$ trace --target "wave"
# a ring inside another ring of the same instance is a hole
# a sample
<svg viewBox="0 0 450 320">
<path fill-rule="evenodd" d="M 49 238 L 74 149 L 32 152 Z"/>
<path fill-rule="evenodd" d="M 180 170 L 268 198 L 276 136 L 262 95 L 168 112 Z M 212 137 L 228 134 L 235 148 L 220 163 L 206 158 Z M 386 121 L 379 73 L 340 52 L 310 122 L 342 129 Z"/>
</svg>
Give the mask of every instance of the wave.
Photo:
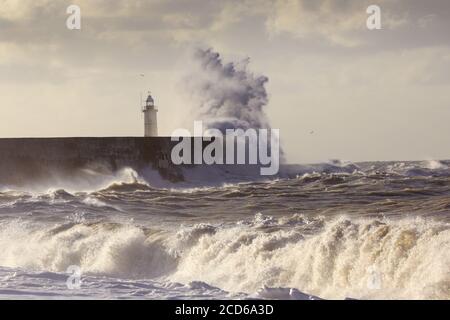
<svg viewBox="0 0 450 320">
<path fill-rule="evenodd" d="M 362 163 L 356 164 L 348 161 L 336 160 L 330 160 L 329 162 L 310 165 L 282 165 L 278 175 L 272 177 L 260 176 L 258 167 L 241 165 L 211 166 L 204 165 L 180 168 L 184 181 L 173 182 L 162 177 L 159 172 L 151 167 L 142 168 L 138 171 L 129 167 L 124 167 L 114 172 L 108 172 L 104 170 L 84 169 L 73 172 L 69 175 L 53 174 L 48 175 L 45 179 L 25 181 L 22 185 L 10 185 L 0 182 L 0 192 L 20 191 L 34 193 L 48 193 L 58 190 L 63 190 L 68 193 L 106 191 L 116 192 L 147 191 L 154 189 L 177 190 L 198 190 L 212 188 L 219 188 L 246 183 L 268 183 L 284 179 L 299 179 L 306 182 L 320 180 L 326 184 L 339 184 L 347 176 L 362 178 L 366 177 L 383 179 L 401 177 L 450 177 L 450 169 L 448 161 L 441 161 L 433 160 L 422 162 L 388 162 Z"/>
<path fill-rule="evenodd" d="M 78 170 L 70 175 L 64 175 L 55 173 L 46 177 L 45 179 L 33 180 L 26 181 L 19 185 L 15 184 L 9 184 L 4 181 L 0 187 L 0 192 L 19 191 L 34 194 L 51 194 L 57 192 L 64 192 L 69 194 L 73 194 L 79 192 L 93 192 L 99 190 L 105 189 L 114 185 L 138 183 L 143 184 L 147 184 L 136 171 L 129 167 L 125 167 L 114 172 L 108 172 L 96 171 L 91 169 L 87 170 Z"/>
<path fill-rule="evenodd" d="M 411 162 L 407 163 L 403 162 L 398 162 L 387 166 L 386 172 L 408 177 L 436 177 L 441 176 L 446 177 L 450 176 L 450 168 L 445 162 L 441 161 L 433 160 L 422 162 Z"/>
<path fill-rule="evenodd" d="M 189 252 L 183 259 L 171 279 L 181 281 L 186 280 L 195 275 L 202 275 L 202 280 L 225 289 L 249 292 L 256 290 L 260 285 L 291 287 L 326 298 L 374 298 L 378 296 L 386 298 L 449 298 L 448 284 L 450 280 L 448 272 L 450 236 L 450 230 L 440 225 L 432 225 L 422 220 L 385 221 L 367 220 L 353 221 L 345 217 L 326 222 L 321 219 L 309 220 L 301 216 L 296 216 L 290 219 L 270 222 L 271 220 L 256 221 L 250 226 L 219 230 L 213 234 L 205 236 Z M 282 229 L 286 224 L 296 225 L 296 229 Z M 257 232 L 262 228 L 268 228 L 268 233 Z"/>
<path fill-rule="evenodd" d="M 425 163 L 425 168 L 432 170 L 448 170 L 449 168 L 449 166 L 443 162 L 442 161 L 434 160 L 430 160 Z"/>
<path fill-rule="evenodd" d="M 99 223 L 95 224 L 83 223 L 83 217 L 76 217 L 73 222 L 50 227 L 27 222 L 17 219 L 13 221 L 0 223 L 0 245 L 2 252 L 0 259 L 0 265 L 15 268 L 22 268 L 34 270 L 47 270 L 53 272 L 62 272 L 72 265 L 79 265 L 85 273 L 109 275 L 128 278 L 157 277 L 171 270 L 176 266 L 174 257 L 169 254 L 161 244 L 162 238 L 159 232 L 152 234 L 150 230 L 144 230 L 133 226 L 129 226 L 112 223 Z"/>
<path fill-rule="evenodd" d="M 85 274 L 109 276 L 130 279 L 156 279 L 173 282 L 190 283 L 194 281 L 200 281 L 229 292 L 260 293 L 261 297 L 269 295 L 287 294 L 287 290 L 262 292 L 261 287 L 278 288 L 292 288 L 324 298 L 369 298 L 449 299 L 450 276 L 448 268 L 450 261 L 450 229 L 448 224 L 409 218 L 396 220 L 354 219 L 343 216 L 333 219 L 321 217 L 315 218 L 297 215 L 277 219 L 269 216 L 259 215 L 232 225 L 220 224 L 202 224 L 180 227 L 174 230 L 159 230 L 118 223 L 87 223 L 81 219 L 50 227 L 18 219 L 0 222 L 0 265 L 7 267 L 63 272 L 71 265 L 79 265 Z"/>
</svg>

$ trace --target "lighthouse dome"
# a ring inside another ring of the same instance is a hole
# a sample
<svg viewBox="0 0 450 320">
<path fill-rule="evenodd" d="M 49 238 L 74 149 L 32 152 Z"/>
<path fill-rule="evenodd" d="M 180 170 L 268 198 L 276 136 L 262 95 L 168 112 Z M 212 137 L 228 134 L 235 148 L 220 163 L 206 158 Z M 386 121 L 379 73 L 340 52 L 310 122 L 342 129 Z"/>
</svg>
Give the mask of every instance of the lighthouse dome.
<svg viewBox="0 0 450 320">
<path fill-rule="evenodd" d="M 154 104 L 154 100 L 150 94 L 149 94 L 147 99 L 146 101 L 146 105 L 149 106 L 149 105 L 153 106 Z"/>
</svg>

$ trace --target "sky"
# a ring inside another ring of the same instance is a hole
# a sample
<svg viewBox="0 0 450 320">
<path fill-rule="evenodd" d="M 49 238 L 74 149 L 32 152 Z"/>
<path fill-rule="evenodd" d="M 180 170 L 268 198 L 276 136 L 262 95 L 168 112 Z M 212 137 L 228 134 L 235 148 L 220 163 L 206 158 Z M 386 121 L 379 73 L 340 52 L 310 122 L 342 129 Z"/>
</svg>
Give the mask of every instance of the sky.
<svg viewBox="0 0 450 320">
<path fill-rule="evenodd" d="M 247 68 L 257 76 L 267 76 L 268 102 L 264 109 L 273 128 L 280 129 L 280 137 L 288 162 L 307 163 L 339 159 L 353 161 L 450 159 L 450 0 L 251 0 L 216 1 L 212 0 L 70 0 L 0 0 L 0 137 L 115 136 L 143 136 L 143 117 L 140 111 L 140 93 L 151 90 L 159 109 L 158 118 L 160 135 L 170 135 L 176 128 L 193 126 L 192 111 L 196 107 L 186 84 L 193 69 L 192 52 L 197 48 L 210 48 L 219 53 L 224 62 L 250 61 Z M 77 4 L 81 10 L 81 30 L 69 30 L 66 26 L 67 6 Z M 368 5 L 377 4 L 381 10 L 381 30 L 369 30 L 366 25 Z"/>
</svg>

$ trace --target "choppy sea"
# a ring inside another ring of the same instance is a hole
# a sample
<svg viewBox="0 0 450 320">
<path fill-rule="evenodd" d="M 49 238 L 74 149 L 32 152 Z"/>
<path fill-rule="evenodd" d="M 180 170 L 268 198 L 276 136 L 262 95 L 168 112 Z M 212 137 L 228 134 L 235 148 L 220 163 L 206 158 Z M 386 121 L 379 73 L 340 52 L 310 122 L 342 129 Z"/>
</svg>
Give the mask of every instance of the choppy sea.
<svg viewBox="0 0 450 320">
<path fill-rule="evenodd" d="M 404 299 L 450 299 L 450 161 L 349 163 L 336 161 L 324 164 L 283 166 L 280 177 L 264 180 L 236 176 L 210 185 L 207 177 L 192 169 L 191 180 L 181 184 L 166 183 L 155 175 L 141 176 L 127 167 L 111 176 L 90 172 L 90 178 L 74 180 L 53 179 L 47 183 L 15 186 L 0 183 L 0 298 L 59 299 L 181 299 L 243 299 L 250 298 L 273 299 Z"/>
</svg>

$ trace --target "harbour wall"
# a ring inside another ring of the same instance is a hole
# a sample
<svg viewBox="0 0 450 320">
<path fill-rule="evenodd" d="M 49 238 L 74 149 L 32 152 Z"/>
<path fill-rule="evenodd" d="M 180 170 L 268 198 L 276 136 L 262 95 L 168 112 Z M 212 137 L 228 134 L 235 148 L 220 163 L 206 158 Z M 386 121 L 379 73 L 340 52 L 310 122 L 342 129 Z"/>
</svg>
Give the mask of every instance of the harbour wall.
<svg viewBox="0 0 450 320">
<path fill-rule="evenodd" d="M 0 182 L 20 184 L 31 179 L 36 180 L 43 179 L 49 175 L 60 174 L 68 177 L 80 170 L 93 170 L 101 172 L 113 172 L 125 167 L 130 167 L 138 172 L 149 167 L 158 170 L 162 177 L 175 182 L 183 180 L 180 168 L 173 165 L 170 160 L 170 151 L 173 144 L 169 137 L 121 137 L 91 138 L 20 138 L 0 139 Z"/>
</svg>

